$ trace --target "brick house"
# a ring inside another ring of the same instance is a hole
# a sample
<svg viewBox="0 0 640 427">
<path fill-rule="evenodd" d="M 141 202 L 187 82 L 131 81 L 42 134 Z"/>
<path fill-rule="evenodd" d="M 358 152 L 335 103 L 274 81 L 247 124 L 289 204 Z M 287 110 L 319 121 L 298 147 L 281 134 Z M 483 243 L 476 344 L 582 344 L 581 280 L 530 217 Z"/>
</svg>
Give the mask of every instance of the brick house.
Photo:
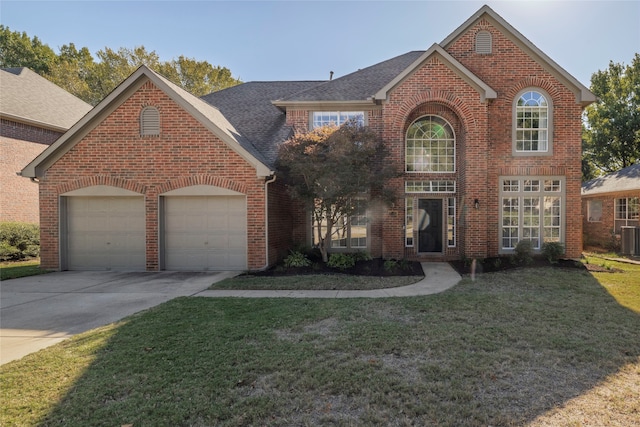
<svg viewBox="0 0 640 427">
<path fill-rule="evenodd" d="M 39 222 L 38 185 L 20 177 L 16 174 L 36 156 L 57 139 L 85 114 L 90 110 L 91 106 L 27 68 L 0 68 L 0 188 L 2 192 L 0 204 L 0 221 L 16 221 L 36 224 Z"/>
<path fill-rule="evenodd" d="M 354 119 L 380 133 L 389 146 L 393 161 L 405 173 L 387 184 L 399 194 L 392 206 L 364 209 L 343 220 L 331 245 L 334 251 L 367 250 L 373 257 L 436 260 L 493 256 L 512 253 L 518 240 L 530 239 L 538 249 L 546 239 L 564 242 L 567 257 L 579 257 L 582 246 L 582 220 L 580 212 L 581 159 L 581 115 L 584 107 L 595 100 L 594 95 L 486 5 L 441 42 L 424 51 L 412 51 L 330 81 L 251 82 L 196 98 L 145 67 L 140 68 L 63 136 L 22 171 L 23 176 L 37 178 L 41 186 L 42 267 L 62 269 L 218 269 L 257 270 L 273 264 L 295 245 L 313 243 L 310 216 L 290 201 L 274 167 L 279 145 L 295 130 Z"/>
<path fill-rule="evenodd" d="M 618 248 L 620 244 L 620 238 L 622 227 L 640 227 L 640 164 L 636 164 L 584 183 L 582 187 L 582 208 L 584 239 L 585 245 L 611 249 Z"/>
</svg>

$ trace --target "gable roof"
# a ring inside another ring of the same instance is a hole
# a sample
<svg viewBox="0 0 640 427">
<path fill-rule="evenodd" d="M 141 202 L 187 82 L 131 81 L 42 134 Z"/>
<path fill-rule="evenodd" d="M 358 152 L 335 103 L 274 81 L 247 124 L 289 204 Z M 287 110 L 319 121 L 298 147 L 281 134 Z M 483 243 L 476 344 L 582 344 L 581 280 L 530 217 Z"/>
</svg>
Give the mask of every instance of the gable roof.
<svg viewBox="0 0 640 427">
<path fill-rule="evenodd" d="M 584 106 L 596 101 L 595 95 L 587 88 L 538 48 L 505 20 L 488 6 L 486 4 L 442 41 L 440 44 L 445 50 L 464 34 L 481 19 L 485 18 L 495 26 L 499 28 L 508 38 L 534 59 L 549 72 L 574 92 L 576 98 L 576 102 Z"/>
<path fill-rule="evenodd" d="M 433 44 L 430 49 L 421 54 L 415 61 L 389 82 L 374 95 L 375 100 L 385 100 L 388 96 L 389 92 L 418 69 L 429 59 L 434 56 L 438 57 L 441 61 L 459 76 L 479 92 L 482 103 L 487 99 L 493 99 L 497 97 L 496 91 L 469 70 L 437 44 Z"/>
<path fill-rule="evenodd" d="M 599 194 L 615 192 L 630 191 L 636 190 L 640 191 L 640 163 L 638 163 L 598 178 L 583 183 L 581 190 L 582 196 L 589 196 Z"/>
<path fill-rule="evenodd" d="M 0 117 L 34 126 L 62 132 L 68 129 L 90 110 L 92 106 L 24 66 L 18 68 L 6 68 L 0 69 Z"/>
<path fill-rule="evenodd" d="M 21 175 L 34 178 L 40 176 L 54 163 L 75 145 L 90 131 L 145 83 L 150 81 L 195 118 L 255 168 L 258 176 L 271 176 L 273 172 L 264 157 L 251 142 L 241 135 L 222 114 L 218 109 L 184 90 L 145 66 L 141 66 L 92 110 L 63 135 L 53 144 L 46 149 L 21 171 Z"/>
<path fill-rule="evenodd" d="M 290 137 L 292 130 L 286 123 L 286 117 L 282 110 L 275 106 L 271 101 L 313 88 L 325 82 L 323 81 L 272 81 L 270 82 L 251 82 L 238 85 L 203 96 L 201 99 L 216 107 L 242 135 L 249 139 L 266 158 L 267 162 L 272 165 L 276 162 L 278 144 Z"/>
</svg>

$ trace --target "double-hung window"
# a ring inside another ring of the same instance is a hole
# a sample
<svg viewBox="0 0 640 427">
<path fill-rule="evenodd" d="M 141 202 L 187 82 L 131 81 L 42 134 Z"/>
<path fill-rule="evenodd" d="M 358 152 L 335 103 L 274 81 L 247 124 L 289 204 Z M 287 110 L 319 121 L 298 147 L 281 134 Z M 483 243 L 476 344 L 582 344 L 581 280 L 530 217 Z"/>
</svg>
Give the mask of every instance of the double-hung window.
<svg viewBox="0 0 640 427">
<path fill-rule="evenodd" d="M 520 240 L 530 240 L 534 249 L 540 249 L 543 242 L 562 242 L 564 237 L 564 177 L 501 177 L 500 182 L 500 198 L 501 202 L 500 223 L 500 245 L 502 253 L 512 251 Z"/>
<path fill-rule="evenodd" d="M 330 246 L 333 249 L 343 249 L 347 250 L 354 249 L 361 250 L 367 248 L 368 230 L 368 220 L 365 201 L 361 199 L 356 199 L 353 203 L 353 210 L 351 215 L 341 215 L 331 229 Z M 320 232 L 323 239 L 326 234 L 328 223 L 324 217 L 322 220 L 319 231 L 317 221 L 312 217 L 312 243 L 314 247 L 319 245 L 318 231 Z"/>
<path fill-rule="evenodd" d="M 551 106 L 548 96 L 536 89 L 528 89 L 518 95 L 515 101 L 514 110 L 514 155 L 551 154 L 551 150 L 550 139 L 552 135 L 551 122 L 552 124 Z"/>
</svg>

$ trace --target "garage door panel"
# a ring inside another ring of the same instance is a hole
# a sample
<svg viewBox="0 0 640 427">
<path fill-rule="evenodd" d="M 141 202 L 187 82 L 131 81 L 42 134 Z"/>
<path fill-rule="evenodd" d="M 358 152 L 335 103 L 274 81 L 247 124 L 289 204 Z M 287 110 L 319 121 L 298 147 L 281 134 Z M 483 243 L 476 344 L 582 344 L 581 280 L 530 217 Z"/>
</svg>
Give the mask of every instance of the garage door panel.
<svg viewBox="0 0 640 427">
<path fill-rule="evenodd" d="M 246 218 L 246 202 L 244 196 L 173 196 L 164 198 L 164 267 L 169 270 L 245 270 L 247 265 Z"/>
<path fill-rule="evenodd" d="M 71 270 L 145 270 L 145 253 L 146 249 L 144 197 L 67 197 L 67 268 Z"/>
</svg>

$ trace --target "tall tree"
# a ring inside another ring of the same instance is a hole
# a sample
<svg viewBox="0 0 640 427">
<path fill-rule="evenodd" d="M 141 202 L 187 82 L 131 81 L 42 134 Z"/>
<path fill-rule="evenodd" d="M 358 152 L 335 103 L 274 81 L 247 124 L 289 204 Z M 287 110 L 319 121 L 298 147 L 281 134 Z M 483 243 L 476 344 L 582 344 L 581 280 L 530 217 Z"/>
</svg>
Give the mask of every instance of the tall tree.
<svg viewBox="0 0 640 427">
<path fill-rule="evenodd" d="M 607 70 L 597 72 L 592 75 L 591 82 L 591 90 L 598 98 L 597 102 L 587 107 L 586 112 L 587 123 L 584 133 L 583 164 L 583 172 L 585 168 L 584 162 L 590 162 L 599 170 L 605 173 L 613 172 L 636 163 L 640 161 L 640 54 L 636 53 L 630 65 L 627 66 L 611 61 Z"/>
<path fill-rule="evenodd" d="M 96 64 L 88 48 L 84 47 L 78 50 L 74 44 L 70 43 L 69 45 L 64 45 L 60 48 L 60 52 L 53 64 L 50 67 L 50 71 L 44 75 L 49 80 L 81 99 L 94 104 L 98 101 L 97 97 L 93 95 L 89 82 L 95 70 Z"/>
<path fill-rule="evenodd" d="M 192 94 L 198 96 L 202 96 L 210 93 L 219 90 L 239 84 L 240 80 L 233 78 L 230 69 L 219 66 L 214 66 L 207 62 L 179 56 L 178 58 L 164 63 L 160 65 L 158 72 L 167 78 L 180 86 Z"/>
<path fill-rule="evenodd" d="M 56 56 L 55 52 L 36 37 L 31 38 L 24 32 L 11 31 L 9 27 L 0 24 L 0 68 L 21 67 L 27 67 L 37 73 L 42 75 L 47 73 L 51 65 L 55 60 Z"/>
<path fill-rule="evenodd" d="M 356 206 L 355 199 L 361 209 L 376 201 L 392 201 L 396 195 L 383 185 L 391 178 L 397 176 L 397 171 L 387 160 L 388 152 L 383 141 L 375 132 L 357 124 L 348 122 L 340 127 L 330 126 L 319 127 L 309 132 L 298 132 L 280 147 L 278 168 L 284 173 L 284 179 L 293 198 L 299 200 L 311 208 L 317 242 L 324 262 L 328 261 L 328 253 L 332 236 L 339 227 L 335 227 L 342 218 L 348 218 L 354 213 Z"/>
</svg>

